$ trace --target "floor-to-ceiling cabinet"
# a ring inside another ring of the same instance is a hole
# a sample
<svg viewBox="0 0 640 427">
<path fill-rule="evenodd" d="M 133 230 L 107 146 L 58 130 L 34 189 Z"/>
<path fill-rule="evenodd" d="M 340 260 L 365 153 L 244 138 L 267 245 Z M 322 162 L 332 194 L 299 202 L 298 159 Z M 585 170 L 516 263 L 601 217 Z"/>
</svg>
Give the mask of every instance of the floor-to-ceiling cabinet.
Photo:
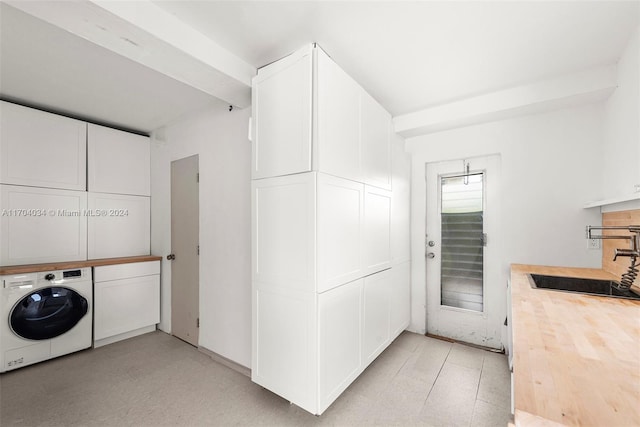
<svg viewBox="0 0 640 427">
<path fill-rule="evenodd" d="M 398 189 L 407 189 L 408 163 L 399 151 L 398 163 L 392 167 L 392 150 L 403 142 L 392 133 L 391 116 L 317 46 L 311 45 L 259 70 L 253 82 L 253 101 L 252 240 L 253 288 L 252 380 L 314 414 L 321 414 L 409 323 L 409 292 L 408 261 L 408 253 L 394 257 L 393 248 L 409 248 L 408 230 L 394 224 L 408 223 L 408 218 L 395 220 L 394 216 L 408 215 L 408 193 L 394 194 L 394 179 L 398 181 Z"/>
</svg>

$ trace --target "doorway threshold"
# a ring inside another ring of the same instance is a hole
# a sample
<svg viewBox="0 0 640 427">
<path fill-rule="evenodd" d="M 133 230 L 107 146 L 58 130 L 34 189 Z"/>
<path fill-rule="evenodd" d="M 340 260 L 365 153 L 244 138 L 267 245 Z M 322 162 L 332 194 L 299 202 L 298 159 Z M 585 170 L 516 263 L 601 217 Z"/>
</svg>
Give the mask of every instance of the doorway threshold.
<svg viewBox="0 0 640 427">
<path fill-rule="evenodd" d="M 504 348 L 502 349 L 497 349 L 483 346 L 462 341 L 446 337 L 428 333 L 425 333 L 425 336 L 436 339 L 448 342 L 455 343 L 491 352 L 504 354 L 505 352 Z"/>
</svg>

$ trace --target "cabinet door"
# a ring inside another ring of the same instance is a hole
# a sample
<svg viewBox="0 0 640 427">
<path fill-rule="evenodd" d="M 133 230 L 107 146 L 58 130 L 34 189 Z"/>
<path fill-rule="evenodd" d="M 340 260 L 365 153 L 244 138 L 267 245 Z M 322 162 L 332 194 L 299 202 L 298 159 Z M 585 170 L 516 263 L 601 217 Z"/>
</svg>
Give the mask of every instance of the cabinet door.
<svg viewBox="0 0 640 427">
<path fill-rule="evenodd" d="M 86 123 L 65 117 L 5 102 L 0 100 L 0 183 L 86 191 Z"/>
<path fill-rule="evenodd" d="M 318 296 L 319 340 L 319 370 L 320 412 L 324 411 L 348 386 L 362 370 L 361 363 L 361 336 L 362 294 L 363 278 L 323 293 Z"/>
<path fill-rule="evenodd" d="M 364 228 L 362 249 L 363 257 L 363 271 L 365 275 L 372 274 L 390 267 L 391 263 L 391 192 L 374 187 L 369 186 L 365 186 L 364 203 Z"/>
<path fill-rule="evenodd" d="M 160 275 L 151 275 L 103 282 L 95 282 L 94 289 L 94 340 L 96 341 L 159 323 L 160 313 Z M 95 267 L 96 271 L 102 267 Z"/>
<path fill-rule="evenodd" d="M 364 278 L 363 317 L 363 339 L 362 343 L 363 351 L 363 365 L 366 366 L 374 360 L 386 347 L 390 342 L 390 290 L 392 282 L 392 277 L 391 270 L 384 271 Z"/>
<path fill-rule="evenodd" d="M 252 178 L 255 179 L 311 171 L 312 111 L 312 50 L 308 47 L 259 70 L 252 83 L 253 91 L 253 117 L 255 128 L 252 158 Z"/>
<path fill-rule="evenodd" d="M 87 203 L 87 193 L 82 191 L 61 190 L 7 185 L 0 185 L 0 207 L 2 214 L 0 218 L 0 265 L 16 265 L 83 260 L 87 260 L 87 218 L 85 214 Z"/>
<path fill-rule="evenodd" d="M 362 180 L 364 183 L 387 189 L 391 189 L 391 148 L 390 144 L 391 122 L 391 116 L 369 95 L 362 91 L 361 102 L 361 117 L 360 121 L 361 149 L 361 160 Z"/>
<path fill-rule="evenodd" d="M 318 162 L 317 169 L 322 172 L 362 182 L 360 168 L 360 95 L 362 90 L 354 80 L 349 76 L 322 51 L 318 49 L 317 106 L 317 156 Z"/>
<path fill-rule="evenodd" d="M 276 286 L 294 290 L 315 292 L 316 268 L 315 260 L 316 234 L 316 172 L 257 180 L 252 183 L 253 198 L 252 245 L 253 280 L 258 281 L 267 286 Z"/>
<path fill-rule="evenodd" d="M 148 137 L 138 135 L 92 124 L 88 124 L 88 191 L 95 192 L 150 196 L 150 142 Z"/>
<path fill-rule="evenodd" d="M 318 360 L 317 335 L 316 298 L 314 293 L 275 289 L 265 289 L 258 283 L 253 283 L 253 290 L 252 373 L 252 380 L 313 414 L 317 413 L 317 366 Z"/>
<path fill-rule="evenodd" d="M 132 196 L 98 193 L 88 193 L 88 258 L 93 259 L 145 255 L 150 255 L 150 198 L 142 196 Z"/>
<path fill-rule="evenodd" d="M 317 206 L 318 276 L 317 292 L 322 292 L 362 277 L 361 244 L 363 213 L 363 200 L 364 186 L 360 183 L 323 174 L 318 174 Z"/>
<path fill-rule="evenodd" d="M 410 318 L 410 260 L 392 267 L 391 271 L 392 277 L 390 285 L 390 324 L 391 340 L 395 339 L 400 333 L 408 327 Z"/>
<path fill-rule="evenodd" d="M 394 136 L 394 140 L 392 146 L 393 160 L 392 193 L 392 218 L 391 222 L 392 254 L 392 262 L 395 264 L 404 262 L 410 260 L 410 188 L 411 158 L 404 150 L 404 140 L 398 136 Z"/>
</svg>

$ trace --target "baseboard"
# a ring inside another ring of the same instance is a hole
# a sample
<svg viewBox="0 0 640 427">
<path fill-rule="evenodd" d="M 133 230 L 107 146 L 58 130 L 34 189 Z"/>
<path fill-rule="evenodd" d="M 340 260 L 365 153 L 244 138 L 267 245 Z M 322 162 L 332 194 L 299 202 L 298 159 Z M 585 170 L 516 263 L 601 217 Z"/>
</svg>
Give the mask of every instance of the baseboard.
<svg viewBox="0 0 640 427">
<path fill-rule="evenodd" d="M 102 339 L 93 341 L 93 348 L 98 348 L 102 346 L 110 344 L 123 340 L 135 337 L 144 334 L 155 331 L 157 326 L 155 325 L 148 326 L 131 331 Z"/>
<path fill-rule="evenodd" d="M 198 350 L 210 357 L 215 361 L 236 371 L 250 378 L 251 378 L 251 369 L 237 363 L 206 348 L 198 345 Z"/>
</svg>

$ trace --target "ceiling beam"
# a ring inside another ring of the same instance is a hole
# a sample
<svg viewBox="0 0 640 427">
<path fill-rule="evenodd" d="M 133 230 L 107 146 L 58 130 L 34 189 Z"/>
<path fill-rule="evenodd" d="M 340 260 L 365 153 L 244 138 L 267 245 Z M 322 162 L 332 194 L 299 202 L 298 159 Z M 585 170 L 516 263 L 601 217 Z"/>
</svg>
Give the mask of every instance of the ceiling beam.
<svg viewBox="0 0 640 427">
<path fill-rule="evenodd" d="M 31 1 L 7 0 L 9 5 L 116 53 L 242 109 L 250 105 L 251 78 L 256 74 L 256 69 L 168 12 L 147 0 L 131 2 L 109 1 Z"/>
<path fill-rule="evenodd" d="M 499 91 L 402 115 L 393 118 L 395 132 L 406 138 L 466 126 L 551 110 L 606 99 L 616 89 L 616 67 L 611 65 L 542 81 L 535 83 Z"/>
</svg>

